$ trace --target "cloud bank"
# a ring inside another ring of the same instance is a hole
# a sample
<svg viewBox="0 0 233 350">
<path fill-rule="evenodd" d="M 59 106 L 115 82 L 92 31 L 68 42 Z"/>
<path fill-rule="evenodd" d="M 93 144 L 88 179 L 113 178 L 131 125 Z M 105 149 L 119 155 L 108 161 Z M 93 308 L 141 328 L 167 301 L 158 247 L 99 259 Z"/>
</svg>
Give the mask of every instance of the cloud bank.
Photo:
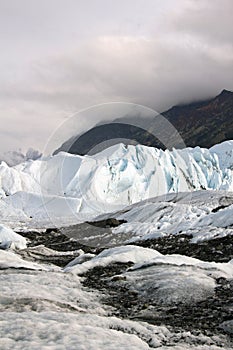
<svg viewBox="0 0 233 350">
<path fill-rule="evenodd" d="M 93 105 L 109 102 L 127 102 L 145 105 L 160 112 L 175 104 L 189 102 L 214 96 L 224 88 L 233 90 L 233 28 L 232 24 L 233 2 L 229 0 L 188 0 L 162 1 L 150 1 L 146 2 L 129 0 L 116 3 L 104 1 L 88 1 L 85 5 L 80 1 L 42 1 L 32 7 L 27 0 L 22 0 L 20 4 L 16 0 L 9 3 L 0 0 L 0 30 L 3 41 L 3 55 L 0 60 L 3 74 L 0 83 L 0 129 L 1 145 L 0 152 L 20 148 L 25 150 L 31 146 L 43 150 L 50 136 L 59 124 L 75 112 Z M 57 140 L 57 147 L 62 140 Z"/>
</svg>

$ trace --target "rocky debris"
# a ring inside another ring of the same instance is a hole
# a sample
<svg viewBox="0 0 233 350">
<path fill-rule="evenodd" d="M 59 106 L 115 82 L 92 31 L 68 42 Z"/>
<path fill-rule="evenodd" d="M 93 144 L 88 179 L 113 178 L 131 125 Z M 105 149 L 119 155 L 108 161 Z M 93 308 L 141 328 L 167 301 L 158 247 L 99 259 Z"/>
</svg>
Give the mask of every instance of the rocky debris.
<svg viewBox="0 0 233 350">
<path fill-rule="evenodd" d="M 46 232 L 31 231 L 29 232 L 20 232 L 21 236 L 24 236 L 28 241 L 27 248 L 19 251 L 18 253 L 26 260 L 56 265 L 60 267 L 64 267 L 74 259 L 80 256 L 80 254 L 85 253 L 95 254 L 101 252 L 95 248 L 84 245 L 75 240 L 64 235 L 60 230 L 56 229 L 47 229 Z"/>
<path fill-rule="evenodd" d="M 223 197 L 219 199 L 219 205 L 215 207 L 210 211 L 213 213 L 215 213 L 223 209 L 230 207 L 233 203 L 233 198 L 230 196 L 227 195 L 223 196 Z"/>
<path fill-rule="evenodd" d="M 65 267 L 69 262 L 78 257 L 80 257 L 80 255 L 84 255 L 84 253 L 81 249 L 72 251 L 64 252 L 53 250 L 44 246 L 45 245 L 40 245 L 33 247 L 24 249 L 18 252 L 18 253 L 23 259 L 36 262 L 47 264 L 53 264 L 60 267 Z"/>
<path fill-rule="evenodd" d="M 113 234 L 111 226 L 120 224 L 123 220 L 122 221 L 115 219 L 108 219 L 111 221 L 104 220 L 93 222 L 89 222 L 91 223 L 86 222 L 62 228 L 61 231 L 65 236 L 72 238 L 76 241 L 81 243 L 83 245 L 90 247 L 90 245 L 94 249 L 98 251 L 102 249 L 116 246 L 120 245 L 135 236 L 133 232 L 125 233 Z"/>
<path fill-rule="evenodd" d="M 94 268 L 83 274 L 82 284 L 90 290 L 99 290 L 102 294 L 102 302 L 111 307 L 111 315 L 127 319 L 142 321 L 157 325 L 164 325 L 178 332 L 184 331 L 189 331 L 196 334 L 201 333 L 210 337 L 227 333 L 232 342 L 231 323 L 233 312 L 233 281 L 222 278 L 216 279 L 216 287 L 213 296 L 201 301 L 195 302 L 188 304 L 181 303 L 172 305 L 161 305 L 149 299 L 146 294 L 143 298 L 137 291 L 130 289 L 125 280 L 124 272 L 134 264 L 130 262 L 128 263 L 116 263 L 103 267 L 99 266 Z M 72 238 L 67 237 L 59 230 L 50 230 L 43 233 L 34 231 L 22 234 L 28 239 L 28 252 L 23 250 L 26 259 L 32 258 L 38 260 L 60 266 L 64 266 L 75 258 L 75 254 L 79 254 L 78 250 L 82 249 L 84 253 L 97 254 L 104 249 L 98 249 L 83 245 Z M 233 237 L 229 236 L 195 244 L 190 243 L 191 237 L 186 235 L 181 235 L 177 236 L 170 236 L 151 240 L 139 241 L 133 244 L 149 248 L 155 249 L 163 254 L 180 254 L 197 258 L 206 261 L 226 262 L 232 258 L 232 241 Z M 35 253 L 39 246 L 41 246 L 55 250 L 54 254 L 48 257 L 43 251 Z"/>
<path fill-rule="evenodd" d="M 197 258 L 204 261 L 227 262 L 233 258 L 233 236 L 228 236 L 205 241 L 198 243 L 189 243 L 192 237 L 187 235 L 171 235 L 155 239 L 141 240 L 134 243 L 129 243 L 148 248 L 155 249 L 163 254 L 178 254 L 185 255 L 191 257 Z"/>
<path fill-rule="evenodd" d="M 20 235 L 25 237 L 28 241 L 27 247 L 34 247 L 40 245 L 44 245 L 45 247 L 59 251 L 72 251 L 81 249 L 86 253 L 95 253 L 96 249 L 92 247 L 85 245 L 81 244 L 80 242 L 76 240 L 72 237 L 68 237 L 58 229 L 47 229 L 46 232 L 31 231 L 27 232 L 20 232 Z"/>
<path fill-rule="evenodd" d="M 86 287 L 93 289 L 97 289 L 104 294 L 102 302 L 113 307 L 113 315 L 120 317 L 143 321 L 158 325 L 164 325 L 169 326 L 176 331 L 181 331 L 181 330 L 201 332 L 206 335 L 211 336 L 222 333 L 222 327 L 219 327 L 220 324 L 232 318 L 233 312 L 233 281 L 229 281 L 223 278 L 217 279 L 217 285 L 214 296 L 196 303 L 188 304 L 182 303 L 170 306 L 157 304 L 148 300 L 146 296 L 142 298 L 137 292 L 130 290 L 124 282 L 124 278 L 121 274 L 127 270 L 133 264 L 115 263 L 105 267 L 96 267 L 84 274 L 85 279 L 83 283 Z"/>
<path fill-rule="evenodd" d="M 126 222 L 125 220 L 119 220 L 115 218 L 109 218 L 107 219 L 98 221 L 88 222 L 86 222 L 90 225 L 96 226 L 97 227 L 106 228 L 117 227 Z"/>
</svg>

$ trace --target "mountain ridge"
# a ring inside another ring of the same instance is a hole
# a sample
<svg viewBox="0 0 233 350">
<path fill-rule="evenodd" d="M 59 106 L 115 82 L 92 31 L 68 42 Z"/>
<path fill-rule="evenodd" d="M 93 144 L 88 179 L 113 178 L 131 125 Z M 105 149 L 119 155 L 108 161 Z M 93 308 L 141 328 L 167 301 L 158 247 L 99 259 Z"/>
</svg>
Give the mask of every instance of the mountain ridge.
<svg viewBox="0 0 233 350">
<path fill-rule="evenodd" d="M 233 92 L 224 89 L 221 93 L 212 99 L 192 104 L 173 107 L 167 111 L 162 113 L 173 125 L 177 129 L 187 146 L 193 147 L 198 146 L 207 148 L 211 147 L 215 144 L 231 139 L 233 136 L 233 128 L 232 124 L 233 114 Z"/>
<path fill-rule="evenodd" d="M 202 101 L 193 102 L 189 104 L 175 105 L 166 111 L 161 113 L 174 127 L 178 132 L 186 147 L 194 147 L 198 146 L 206 148 L 209 148 L 216 144 L 224 141 L 233 139 L 233 92 L 223 89 L 220 94 L 212 98 Z M 55 154 L 64 151 L 74 154 L 78 154 L 83 155 L 88 153 L 97 145 L 107 140 L 118 139 L 124 138 L 147 146 L 151 146 L 163 149 L 181 148 L 181 146 L 171 142 L 167 145 L 162 144 L 154 135 L 149 132 L 149 128 L 142 129 L 134 126 L 133 119 L 131 125 L 130 122 L 125 123 L 124 118 L 112 122 L 104 124 L 98 124 L 83 134 L 72 137 L 63 143 L 54 153 Z M 145 119 L 141 118 L 141 125 L 145 125 Z M 156 122 L 154 122 L 154 129 L 156 129 Z M 151 125 L 152 118 L 149 122 Z"/>
</svg>

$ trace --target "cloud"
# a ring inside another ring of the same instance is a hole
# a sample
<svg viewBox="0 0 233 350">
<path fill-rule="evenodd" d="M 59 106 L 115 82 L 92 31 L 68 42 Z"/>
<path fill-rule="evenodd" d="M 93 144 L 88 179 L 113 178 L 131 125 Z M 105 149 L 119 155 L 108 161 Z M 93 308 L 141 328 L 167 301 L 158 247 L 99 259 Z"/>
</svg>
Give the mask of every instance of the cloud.
<svg viewBox="0 0 233 350">
<path fill-rule="evenodd" d="M 23 65 L 21 71 L 13 61 L 11 68 L 18 74 L 6 74 L 0 85 L 0 117 L 3 122 L 0 131 L 4 138 L 5 147 L 33 146 L 42 150 L 54 129 L 71 114 L 84 108 L 96 104 L 117 101 L 141 104 L 159 111 L 164 110 L 175 104 L 189 102 L 214 96 L 224 88 L 233 89 L 233 55 L 231 14 L 233 9 L 232 0 L 224 0 L 198 1 L 167 1 L 161 15 L 155 15 L 156 22 L 153 27 L 152 18 L 147 11 L 140 20 L 148 18 L 150 24 L 146 31 L 144 22 L 142 33 L 137 29 L 136 22 L 127 30 L 122 29 L 121 33 L 116 35 L 112 29 L 104 33 L 110 22 L 110 17 L 102 23 L 96 19 L 96 34 L 90 30 L 85 33 L 83 20 L 81 30 L 83 40 L 70 39 L 68 44 L 63 40 L 49 56 L 46 51 L 41 48 L 40 54 L 33 57 L 30 64 Z M 123 24 L 118 16 L 118 7 L 115 23 Z M 99 117 L 90 121 L 90 125 L 99 121 Z M 126 19 L 130 12 L 130 6 L 124 14 Z M 61 34 L 65 37 L 64 31 L 60 30 Z M 75 28 L 74 22 L 70 27 Z"/>
<path fill-rule="evenodd" d="M 186 6 L 182 7 L 177 11 L 177 15 L 172 18 L 168 26 L 172 29 L 183 34 L 185 33 L 200 39 L 208 45 L 219 45 L 222 47 L 229 44 L 232 48 L 233 27 L 232 24 L 233 2 L 230 0 L 199 0 L 193 1 L 187 0 Z"/>
</svg>

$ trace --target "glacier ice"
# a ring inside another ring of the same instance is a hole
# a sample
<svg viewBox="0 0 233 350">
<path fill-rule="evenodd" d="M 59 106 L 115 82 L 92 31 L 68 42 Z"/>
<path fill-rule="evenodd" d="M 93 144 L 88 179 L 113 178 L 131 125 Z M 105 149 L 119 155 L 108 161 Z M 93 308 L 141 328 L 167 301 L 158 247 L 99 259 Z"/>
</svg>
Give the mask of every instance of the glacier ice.
<svg viewBox="0 0 233 350">
<path fill-rule="evenodd" d="M 216 238 L 224 237 L 228 235 L 233 235 L 233 231 L 232 227 L 233 223 L 233 192 L 204 190 L 206 191 L 194 191 L 190 197 L 190 193 L 168 194 L 165 201 L 162 195 L 133 205 L 115 214 L 117 219 L 126 221 L 121 225 L 113 229 L 113 234 L 131 234 L 130 242 L 136 241 L 141 239 L 145 240 L 172 235 L 186 234 L 193 237 L 191 242 L 195 243 Z"/>
<path fill-rule="evenodd" d="M 26 239 L 20 235 L 16 233 L 11 229 L 2 225 L 0 225 L 0 248 L 3 249 L 10 248 L 21 249 L 25 249 L 27 246 Z"/>
<path fill-rule="evenodd" d="M 174 193 L 204 189 L 233 191 L 233 141 L 227 141 L 210 149 L 203 149 L 199 147 L 182 149 L 165 150 L 139 145 L 135 146 L 120 144 L 110 147 L 99 153 L 92 156 L 85 156 L 73 155 L 63 152 L 53 156 L 43 157 L 34 161 L 30 160 L 10 168 L 4 161 L 0 165 L 0 184 L 1 206 L 6 206 L 9 212 L 20 211 L 21 216 L 33 217 L 38 219 L 47 218 L 75 217 L 76 220 L 83 219 L 82 214 L 89 219 L 103 213 L 110 212 L 143 200 L 168 193 Z"/>
</svg>

